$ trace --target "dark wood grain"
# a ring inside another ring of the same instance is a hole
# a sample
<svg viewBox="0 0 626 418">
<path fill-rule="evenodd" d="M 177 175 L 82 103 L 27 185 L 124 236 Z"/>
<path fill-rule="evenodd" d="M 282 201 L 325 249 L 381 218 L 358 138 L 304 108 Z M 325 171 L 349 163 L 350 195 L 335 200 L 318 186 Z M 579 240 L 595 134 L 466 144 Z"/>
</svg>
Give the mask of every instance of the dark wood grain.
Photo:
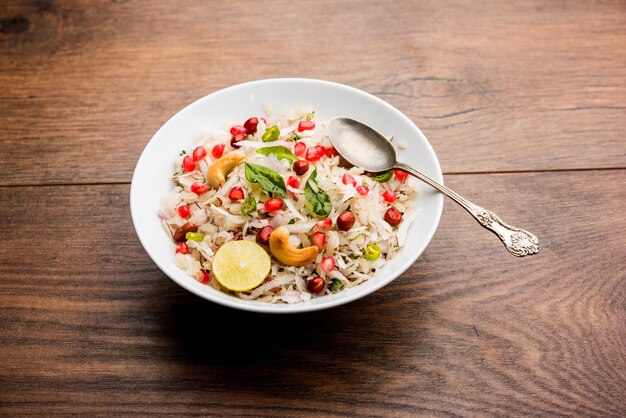
<svg viewBox="0 0 626 418">
<path fill-rule="evenodd" d="M 0 184 L 54 184 L 128 181 L 142 148 L 162 123 L 190 101 L 223 87 L 253 79 L 285 76 L 330 79 L 364 89 L 394 104 L 421 127 L 434 145 L 446 172 L 577 169 L 626 167 L 626 4 L 622 1 L 532 1 L 528 2 L 470 1 L 337 1 L 295 2 L 286 0 L 231 2 L 209 1 L 101 1 L 4 0 L 0 7 Z M 24 170 L 35 159 L 38 167 Z"/>
<path fill-rule="evenodd" d="M 622 1 L 392 1 L 151 1 L 5 0 L 0 3 L 0 355 L 0 415 L 107 414 L 155 414 L 265 416 L 424 416 L 626 416 L 626 191 L 626 3 Z M 437 235 L 419 260 L 393 284 L 355 303 L 322 312 L 279 318 L 224 309 L 187 293 L 160 272 L 141 248 L 132 228 L 128 205 L 129 180 L 140 151 L 163 122 L 192 100 L 238 82 L 271 77 L 311 77 L 343 82 L 378 95 L 405 113 L 425 132 L 439 156 L 449 186 L 540 237 L 541 253 L 519 260 L 457 207 L 447 203 Z"/>
<path fill-rule="evenodd" d="M 286 317 L 257 315 L 222 308 L 182 291 L 150 261 L 134 235 L 129 217 L 128 185 L 21 187 L 0 187 L 0 233 L 3 238 L 0 256 L 0 413 L 162 413 L 268 416 L 335 415 L 540 415 L 623 416 L 626 411 L 626 321 L 626 243 L 625 170 L 566 173 L 500 174 L 449 176 L 447 184 L 497 212 L 516 225 L 527 227 L 541 237 L 541 254 L 523 260 L 510 256 L 498 241 L 454 205 L 446 205 L 438 233 L 421 258 L 395 282 L 363 300 L 327 311 Z"/>
</svg>

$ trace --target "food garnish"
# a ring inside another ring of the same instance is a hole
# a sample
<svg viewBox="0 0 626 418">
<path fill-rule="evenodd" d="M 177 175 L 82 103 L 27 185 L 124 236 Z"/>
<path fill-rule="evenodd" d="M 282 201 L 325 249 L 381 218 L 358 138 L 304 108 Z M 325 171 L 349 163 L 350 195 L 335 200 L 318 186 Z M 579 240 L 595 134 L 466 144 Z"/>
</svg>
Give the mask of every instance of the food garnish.
<svg viewBox="0 0 626 418">
<path fill-rule="evenodd" d="M 256 287 L 262 283 L 270 272 L 271 262 L 269 256 L 262 247 L 255 243 L 248 241 L 238 240 L 240 241 L 230 241 L 220 247 L 214 257 L 212 265 L 212 272 L 218 282 L 228 290 L 241 292 L 250 290 Z"/>
<path fill-rule="evenodd" d="M 214 129 L 196 144 L 172 156 L 178 161 L 173 177 L 176 187 L 173 193 L 162 199 L 161 217 L 174 242 L 172 252 L 176 264 L 198 282 L 241 298 L 274 303 L 295 303 L 338 292 L 366 281 L 398 252 L 407 236 L 406 230 L 415 217 L 415 191 L 405 172 L 397 170 L 373 174 L 341 165 L 337 151 L 331 146 L 325 122 L 316 120 L 315 112 L 309 109 L 270 117 L 252 116 L 220 129 Z"/>
</svg>

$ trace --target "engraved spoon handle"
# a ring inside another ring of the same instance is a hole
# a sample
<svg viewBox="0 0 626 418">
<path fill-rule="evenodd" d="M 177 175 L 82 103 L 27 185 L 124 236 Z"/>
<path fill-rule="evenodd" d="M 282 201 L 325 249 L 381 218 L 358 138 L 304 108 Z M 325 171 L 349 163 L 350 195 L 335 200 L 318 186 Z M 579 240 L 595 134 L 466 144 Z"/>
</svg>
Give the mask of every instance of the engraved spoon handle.
<svg viewBox="0 0 626 418">
<path fill-rule="evenodd" d="M 538 253 L 538 239 L 534 234 L 507 224 L 504 222 L 493 212 L 483 208 L 469 201 L 447 187 L 439 183 L 405 163 L 397 162 L 394 168 L 408 173 L 416 177 L 450 198 L 460 205 L 476 219 L 482 226 L 491 231 L 498 236 L 510 253 L 516 256 L 521 257 Z"/>
</svg>

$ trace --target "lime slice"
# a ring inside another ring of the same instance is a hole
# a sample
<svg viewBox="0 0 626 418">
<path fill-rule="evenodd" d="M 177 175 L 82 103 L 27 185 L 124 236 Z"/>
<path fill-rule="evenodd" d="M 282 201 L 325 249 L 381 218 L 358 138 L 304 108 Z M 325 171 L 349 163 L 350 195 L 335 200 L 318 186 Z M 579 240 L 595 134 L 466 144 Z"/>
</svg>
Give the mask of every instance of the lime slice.
<svg viewBox="0 0 626 418">
<path fill-rule="evenodd" d="M 239 240 L 237 241 L 231 241 L 221 246 L 214 256 L 212 267 L 213 273 L 216 279 L 221 285 L 230 290 L 239 292 L 253 289 L 262 283 L 269 273 L 271 265 L 270 257 L 260 245 L 250 241 Z"/>
</svg>

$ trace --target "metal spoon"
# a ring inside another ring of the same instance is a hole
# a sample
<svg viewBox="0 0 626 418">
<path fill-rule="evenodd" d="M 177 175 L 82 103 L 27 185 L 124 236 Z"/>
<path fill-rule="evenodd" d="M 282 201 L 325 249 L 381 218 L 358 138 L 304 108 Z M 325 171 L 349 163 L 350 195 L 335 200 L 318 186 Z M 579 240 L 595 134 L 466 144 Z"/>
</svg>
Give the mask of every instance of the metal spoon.
<svg viewBox="0 0 626 418">
<path fill-rule="evenodd" d="M 484 227 L 497 235 L 511 254 L 521 257 L 538 253 L 538 238 L 530 232 L 509 225 L 503 222 L 496 214 L 469 201 L 445 186 L 438 183 L 409 165 L 397 161 L 396 153 L 392 144 L 379 132 L 365 124 L 350 118 L 337 117 L 330 120 L 328 124 L 331 142 L 340 155 L 351 164 L 357 166 L 374 173 L 392 170 L 400 170 L 408 173 L 416 177 L 450 198 L 460 205 L 468 212 Z"/>
</svg>

